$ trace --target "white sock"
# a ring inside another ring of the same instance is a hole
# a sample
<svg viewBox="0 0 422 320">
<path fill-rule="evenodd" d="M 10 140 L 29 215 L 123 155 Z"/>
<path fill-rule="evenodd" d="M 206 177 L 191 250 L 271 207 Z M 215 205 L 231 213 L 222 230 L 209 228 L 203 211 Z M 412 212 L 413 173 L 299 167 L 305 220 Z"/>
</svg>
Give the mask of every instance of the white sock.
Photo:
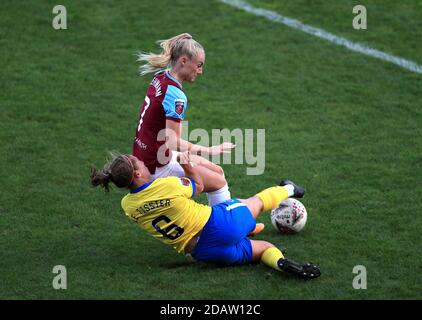
<svg viewBox="0 0 422 320">
<path fill-rule="evenodd" d="M 223 187 L 215 191 L 206 193 L 207 194 L 208 202 L 209 206 L 213 206 L 220 203 L 227 201 L 231 199 L 231 195 L 227 184 Z"/>
<path fill-rule="evenodd" d="M 288 184 L 284 186 L 283 186 L 287 191 L 288 192 L 288 196 L 291 197 L 294 195 L 294 186 L 289 184 Z"/>
</svg>

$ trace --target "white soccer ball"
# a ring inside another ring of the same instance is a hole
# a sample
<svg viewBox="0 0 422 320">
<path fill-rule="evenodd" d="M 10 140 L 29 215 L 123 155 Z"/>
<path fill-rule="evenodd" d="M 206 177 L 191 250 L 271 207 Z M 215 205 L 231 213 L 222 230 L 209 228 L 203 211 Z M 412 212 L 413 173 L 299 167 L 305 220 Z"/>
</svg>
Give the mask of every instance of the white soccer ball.
<svg viewBox="0 0 422 320">
<path fill-rule="evenodd" d="M 298 200 L 293 198 L 289 198 L 282 202 L 281 202 L 279 206 L 271 211 L 271 221 L 275 229 L 281 233 L 286 234 L 292 234 L 300 232 L 304 227 L 306 223 L 307 219 L 307 212 L 305 206 Z"/>
</svg>

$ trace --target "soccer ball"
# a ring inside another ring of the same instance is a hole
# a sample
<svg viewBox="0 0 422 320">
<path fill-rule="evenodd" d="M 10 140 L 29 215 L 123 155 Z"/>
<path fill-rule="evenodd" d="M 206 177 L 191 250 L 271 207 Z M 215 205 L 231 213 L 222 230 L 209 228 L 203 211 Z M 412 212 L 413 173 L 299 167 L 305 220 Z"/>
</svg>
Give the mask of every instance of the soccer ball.
<svg viewBox="0 0 422 320">
<path fill-rule="evenodd" d="M 271 221 L 273 225 L 276 230 L 283 234 L 292 234 L 300 232 L 304 227 L 306 223 L 307 219 L 307 212 L 305 206 L 298 200 L 293 198 L 289 198 L 282 202 L 281 202 L 279 206 L 271 211 Z"/>
</svg>

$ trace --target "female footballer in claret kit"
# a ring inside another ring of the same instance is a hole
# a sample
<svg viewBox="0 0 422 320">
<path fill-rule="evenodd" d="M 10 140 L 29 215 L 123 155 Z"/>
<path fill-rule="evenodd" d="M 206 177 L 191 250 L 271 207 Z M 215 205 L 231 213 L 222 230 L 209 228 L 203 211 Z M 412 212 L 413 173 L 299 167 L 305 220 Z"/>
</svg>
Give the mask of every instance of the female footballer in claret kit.
<svg viewBox="0 0 422 320">
<path fill-rule="evenodd" d="M 183 169 L 176 160 L 178 152 L 188 151 L 192 154 L 191 159 L 197 166 L 197 171 L 204 182 L 204 190 L 207 194 L 209 206 L 226 201 L 231 198 L 223 169 L 219 166 L 207 160 L 201 156 L 218 154 L 228 152 L 235 147 L 232 143 L 224 143 L 217 146 L 207 147 L 193 144 L 181 138 L 182 124 L 188 104 L 188 99 L 182 87 L 185 81 L 194 82 L 197 77 L 202 74 L 205 61 L 205 50 L 190 34 L 184 33 L 166 40 L 157 41 L 162 49 L 160 54 L 148 53 L 140 53 L 138 60 L 146 63 L 140 67 L 141 75 L 156 73 L 150 83 L 140 112 L 140 116 L 133 145 L 133 155 L 144 162 L 154 178 L 160 177 L 175 176 L 181 177 L 185 174 Z"/>
</svg>

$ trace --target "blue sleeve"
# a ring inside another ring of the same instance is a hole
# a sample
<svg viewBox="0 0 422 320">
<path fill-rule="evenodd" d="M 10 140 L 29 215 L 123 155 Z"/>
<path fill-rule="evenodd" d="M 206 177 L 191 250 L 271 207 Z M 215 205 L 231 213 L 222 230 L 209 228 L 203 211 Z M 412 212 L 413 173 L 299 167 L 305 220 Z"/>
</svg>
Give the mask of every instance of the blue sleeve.
<svg viewBox="0 0 422 320">
<path fill-rule="evenodd" d="M 171 118 L 179 120 L 183 120 L 184 116 L 187 106 L 187 98 L 183 91 L 178 88 L 174 86 L 168 85 L 165 96 L 162 103 L 164 110 L 166 118 Z"/>
<path fill-rule="evenodd" d="M 191 178 L 188 179 L 191 181 L 193 191 L 192 195 L 192 199 L 195 195 L 196 193 L 196 185 L 195 181 Z"/>
</svg>

